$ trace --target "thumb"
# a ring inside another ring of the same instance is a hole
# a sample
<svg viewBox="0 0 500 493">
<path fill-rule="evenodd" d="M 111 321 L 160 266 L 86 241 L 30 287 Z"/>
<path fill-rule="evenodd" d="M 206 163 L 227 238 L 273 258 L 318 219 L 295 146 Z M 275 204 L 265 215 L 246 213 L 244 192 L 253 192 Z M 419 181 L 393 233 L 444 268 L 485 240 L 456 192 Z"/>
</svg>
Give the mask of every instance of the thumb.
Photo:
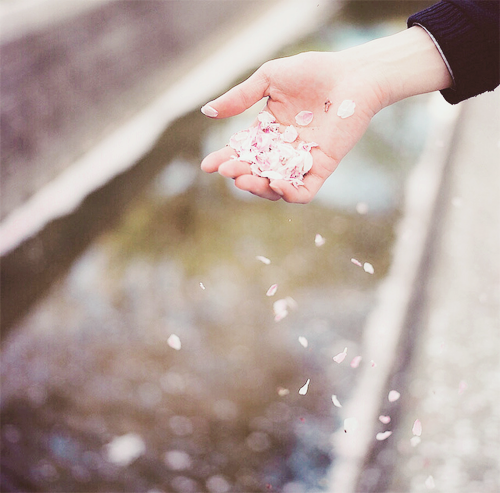
<svg viewBox="0 0 500 493">
<path fill-rule="evenodd" d="M 234 116 L 241 113 L 263 98 L 268 95 L 269 81 L 262 66 L 247 79 L 234 87 L 216 99 L 208 103 L 201 108 L 202 113 L 212 118 L 224 118 Z"/>
</svg>

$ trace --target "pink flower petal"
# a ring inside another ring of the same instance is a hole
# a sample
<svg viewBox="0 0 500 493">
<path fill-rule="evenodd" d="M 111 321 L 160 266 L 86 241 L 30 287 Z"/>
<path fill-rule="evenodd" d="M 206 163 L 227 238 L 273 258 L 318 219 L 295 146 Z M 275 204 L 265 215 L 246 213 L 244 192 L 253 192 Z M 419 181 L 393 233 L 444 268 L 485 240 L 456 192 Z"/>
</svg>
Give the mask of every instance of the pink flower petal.
<svg viewBox="0 0 500 493">
<path fill-rule="evenodd" d="M 459 388 L 458 391 L 459 395 L 463 394 L 463 392 L 467 389 L 467 385 L 466 381 L 462 380 L 459 384 Z"/>
<path fill-rule="evenodd" d="M 392 436 L 392 431 L 384 431 L 386 432 L 377 433 L 376 438 L 378 441 L 382 441 L 387 439 L 391 434 Z"/>
<path fill-rule="evenodd" d="M 365 262 L 363 266 L 364 271 L 370 274 L 374 274 L 374 269 L 371 263 Z"/>
<path fill-rule="evenodd" d="M 310 379 L 308 379 L 304 385 L 304 386 L 299 389 L 299 394 L 301 395 L 305 395 L 307 394 L 310 382 Z"/>
<path fill-rule="evenodd" d="M 341 408 L 342 407 L 336 395 L 332 395 L 332 401 L 334 405 L 335 406 L 339 408 Z"/>
<path fill-rule="evenodd" d="M 275 314 L 274 319 L 275 322 L 278 322 L 285 318 L 288 314 L 288 310 L 287 312 L 286 310 Z"/>
<path fill-rule="evenodd" d="M 180 339 L 177 335 L 173 334 L 171 334 L 168 339 L 167 342 L 168 345 L 172 348 L 176 350 L 180 350 L 181 348 L 181 343 Z"/>
<path fill-rule="evenodd" d="M 435 483 L 432 475 L 428 476 L 424 483 L 427 489 L 434 489 L 435 487 Z"/>
<path fill-rule="evenodd" d="M 379 421 L 383 423 L 384 424 L 388 424 L 391 420 L 390 416 L 382 415 L 378 417 Z"/>
<path fill-rule="evenodd" d="M 410 443 L 412 447 L 415 447 L 421 442 L 421 438 L 418 436 L 414 436 L 410 439 Z"/>
<path fill-rule="evenodd" d="M 310 111 L 305 111 L 305 110 L 300 112 L 295 116 L 295 120 L 297 124 L 301 126 L 305 126 L 309 125 L 312 121 L 314 116 L 312 112 Z"/>
<path fill-rule="evenodd" d="M 345 358 L 347 353 L 347 347 L 346 347 L 343 352 L 340 353 L 333 357 L 333 360 L 338 363 L 340 364 Z"/>
<path fill-rule="evenodd" d="M 421 420 L 416 419 L 413 425 L 412 430 L 413 435 L 418 436 L 420 437 L 422 433 L 422 425 L 420 421 Z"/>
<path fill-rule="evenodd" d="M 269 171 L 262 171 L 260 174 L 261 177 L 267 178 L 271 180 L 280 180 L 284 178 L 284 176 L 280 173 L 277 171 L 271 170 L 267 170 Z"/>
<path fill-rule="evenodd" d="M 284 180 L 290 182 L 293 186 L 298 187 L 303 185 L 303 177 L 311 168 L 313 164 L 311 149 L 318 145 L 312 142 L 296 142 L 298 135 L 297 129 L 291 125 L 287 127 L 283 133 L 279 132 L 280 125 L 270 112 L 263 111 L 258 116 L 258 125 L 231 135 L 229 146 L 236 151 L 238 160 L 249 163 L 252 174 L 272 180 Z"/>
<path fill-rule="evenodd" d="M 400 397 L 400 393 L 399 392 L 395 390 L 391 390 L 388 395 L 388 398 L 389 402 L 393 402 L 397 401 Z"/>
<path fill-rule="evenodd" d="M 362 359 L 362 356 L 357 356 L 355 357 L 354 357 L 350 364 L 351 367 L 354 368 L 358 368 L 359 365 Z"/>
<path fill-rule="evenodd" d="M 299 343 L 305 348 L 309 347 L 308 346 L 308 341 L 305 337 L 301 336 L 299 336 L 298 339 Z"/>
<path fill-rule="evenodd" d="M 282 397 L 288 395 L 290 393 L 289 389 L 284 388 L 282 387 L 278 387 L 277 391 L 278 395 Z"/>
<path fill-rule="evenodd" d="M 298 137 L 298 133 L 296 129 L 293 125 L 291 125 L 286 127 L 284 133 L 283 131 L 282 137 L 283 141 L 290 143 L 294 142 L 297 138 Z"/>
<path fill-rule="evenodd" d="M 315 245 L 319 247 L 320 246 L 324 245 L 326 240 L 319 234 L 316 234 L 315 239 Z"/>
<path fill-rule="evenodd" d="M 273 296 L 277 292 L 278 284 L 275 284 L 271 285 L 266 293 L 266 295 L 270 297 Z"/>
<path fill-rule="evenodd" d="M 271 262 L 271 260 L 263 256 L 259 256 L 261 255 L 257 256 L 256 255 L 256 259 L 267 265 L 269 265 Z"/>
<path fill-rule="evenodd" d="M 355 106 L 356 106 L 353 100 L 344 100 L 340 105 L 338 109 L 337 114 L 340 118 L 344 119 L 349 117 L 354 114 Z"/>
<path fill-rule="evenodd" d="M 258 120 L 263 123 L 274 123 L 276 122 L 276 118 L 269 112 L 264 110 L 260 112 L 258 116 Z"/>
<path fill-rule="evenodd" d="M 360 263 L 357 259 L 354 258 L 351 258 L 351 262 L 355 265 L 361 267 L 362 267 L 361 261 Z"/>
<path fill-rule="evenodd" d="M 371 367 L 374 368 L 377 366 L 376 362 L 373 360 L 371 360 Z"/>
<path fill-rule="evenodd" d="M 286 299 L 280 299 L 273 303 L 273 309 L 275 317 L 275 321 L 279 321 L 286 317 L 288 314 L 288 304 Z"/>
<path fill-rule="evenodd" d="M 358 214 L 363 215 L 367 213 L 369 209 L 368 205 L 367 204 L 363 202 L 359 202 L 356 206 L 356 212 L 357 210 Z"/>
<path fill-rule="evenodd" d="M 201 289 L 204 290 L 206 289 L 203 283 L 201 281 L 199 284 Z"/>
</svg>

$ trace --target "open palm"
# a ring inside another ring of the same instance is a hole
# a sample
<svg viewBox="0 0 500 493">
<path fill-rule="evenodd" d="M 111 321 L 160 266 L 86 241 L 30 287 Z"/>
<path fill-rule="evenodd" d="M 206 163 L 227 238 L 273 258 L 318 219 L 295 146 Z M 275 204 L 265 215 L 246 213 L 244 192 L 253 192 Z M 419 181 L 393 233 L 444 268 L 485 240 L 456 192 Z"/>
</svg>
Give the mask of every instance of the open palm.
<svg viewBox="0 0 500 493">
<path fill-rule="evenodd" d="M 297 188 L 285 180 L 272 180 L 252 175 L 248 163 L 230 158 L 235 154 L 231 148 L 226 147 L 210 154 L 202 161 L 202 170 L 209 172 L 218 171 L 221 175 L 234 179 L 237 187 L 264 198 L 275 200 L 282 198 L 287 202 L 302 203 L 310 202 L 329 175 L 335 170 L 341 160 L 363 135 L 371 119 L 383 106 L 380 91 L 361 63 L 347 56 L 347 52 L 333 53 L 311 52 L 270 61 L 261 66 L 251 77 L 210 103 L 209 106 L 217 111 L 217 118 L 224 118 L 239 114 L 263 98 L 268 97 L 266 109 L 283 125 L 295 125 L 299 134 L 299 140 L 318 143 L 318 147 L 312 149 L 313 166 L 303 179 L 304 185 Z M 344 119 L 337 115 L 338 106 L 346 99 L 353 100 L 356 105 L 354 115 Z M 314 115 L 312 123 L 305 127 L 297 127 L 294 118 L 302 110 L 312 111 Z"/>
</svg>

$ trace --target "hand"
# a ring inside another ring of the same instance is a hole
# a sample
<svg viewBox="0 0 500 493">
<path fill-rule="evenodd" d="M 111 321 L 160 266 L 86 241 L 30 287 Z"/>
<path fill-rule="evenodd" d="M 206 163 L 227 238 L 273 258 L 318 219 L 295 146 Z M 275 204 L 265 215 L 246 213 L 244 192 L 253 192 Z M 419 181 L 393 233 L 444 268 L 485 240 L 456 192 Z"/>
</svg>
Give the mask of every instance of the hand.
<svg viewBox="0 0 500 493">
<path fill-rule="evenodd" d="M 282 198 L 287 202 L 306 203 L 311 200 L 327 178 L 336 168 L 340 161 L 361 137 L 373 116 L 381 106 L 379 95 L 367 84 L 359 84 L 363 81 L 337 53 L 305 53 L 299 55 L 267 62 L 248 79 L 208 105 L 218 112 L 217 118 L 229 117 L 240 113 L 264 97 L 269 97 L 266 108 L 282 125 L 294 125 L 299 133 L 298 140 L 317 142 L 319 147 L 312 149 L 313 166 L 304 178 L 304 185 L 297 188 L 282 179 L 269 182 L 269 179 L 251 175 L 249 163 L 230 159 L 236 153 L 228 146 L 207 156 L 202 163 L 202 170 L 209 172 L 219 171 L 221 175 L 234 179 L 237 187 L 264 198 L 275 200 Z M 337 109 L 344 99 L 352 99 L 356 104 L 355 113 L 350 117 L 342 120 L 337 114 Z M 312 111 L 315 119 L 306 127 L 298 127 L 294 118 L 302 110 Z"/>
<path fill-rule="evenodd" d="M 252 175 L 248 163 L 233 159 L 235 152 L 229 146 L 212 153 L 203 160 L 201 167 L 206 172 L 218 172 L 223 176 L 234 179 L 236 187 L 273 201 L 282 198 L 287 202 L 309 203 L 324 182 L 336 168 L 341 160 L 363 135 L 373 116 L 385 106 L 408 95 L 435 90 L 427 87 L 424 73 L 417 81 L 411 63 L 402 63 L 400 53 L 412 52 L 410 47 L 418 41 L 432 54 L 434 62 L 437 51 L 427 35 L 421 28 L 416 27 L 393 36 L 338 53 L 325 53 L 311 52 L 266 62 L 250 77 L 204 107 L 203 112 L 215 118 L 225 118 L 239 114 L 263 98 L 268 97 L 266 108 L 282 125 L 294 125 L 299 132 L 299 140 L 318 143 L 318 147 L 312 149 L 313 166 L 303 179 L 304 185 L 297 188 L 283 180 L 272 180 Z M 337 115 L 338 106 L 346 99 L 353 100 L 357 104 L 353 115 L 344 119 Z M 312 111 L 315 115 L 312 123 L 305 127 L 298 127 L 295 122 L 295 116 L 302 110 Z M 437 53 L 440 63 L 444 64 Z"/>
</svg>

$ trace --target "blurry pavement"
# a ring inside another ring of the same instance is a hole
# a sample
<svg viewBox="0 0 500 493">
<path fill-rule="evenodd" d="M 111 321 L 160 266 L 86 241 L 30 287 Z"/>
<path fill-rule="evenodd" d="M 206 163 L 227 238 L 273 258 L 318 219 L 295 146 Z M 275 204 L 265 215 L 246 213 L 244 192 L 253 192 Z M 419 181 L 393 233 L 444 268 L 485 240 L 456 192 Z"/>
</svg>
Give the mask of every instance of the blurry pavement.
<svg viewBox="0 0 500 493">
<path fill-rule="evenodd" d="M 465 102 L 444 182 L 435 239 L 429 256 L 430 270 L 425 298 L 417 322 L 422 332 L 415 342 L 413 363 L 405 389 L 399 389 L 402 395 L 402 417 L 393 445 L 397 450 L 380 458 L 380 462 L 395 457 L 394 476 L 390 487 L 382 491 L 413 493 L 435 489 L 443 493 L 491 493 L 500 491 L 500 408 L 498 398 L 500 394 L 500 120 L 500 90 Z M 411 445 L 413 423 L 417 418 L 422 424 L 421 442 L 415 446 Z"/>
<path fill-rule="evenodd" d="M 384 293 L 371 325 L 378 326 L 380 357 L 390 361 L 378 366 L 381 376 L 364 378 L 357 390 L 359 396 L 347 412 L 359 413 L 359 405 L 372 399 L 377 404 L 363 416 L 370 422 L 357 439 L 357 448 L 346 448 L 344 464 L 355 470 L 343 478 L 344 472 L 338 466 L 332 492 L 395 493 L 415 493 L 433 490 L 443 493 L 491 493 L 500 491 L 500 409 L 498 405 L 500 390 L 500 231 L 500 149 L 499 112 L 500 90 L 462 103 L 450 146 L 440 140 L 439 132 L 430 135 L 436 152 L 426 153 L 422 166 L 427 166 L 427 182 L 415 175 L 410 180 L 409 189 L 421 194 L 422 210 L 416 214 L 421 229 L 427 229 L 425 243 L 404 242 L 404 235 L 418 237 L 416 224 L 401 231 L 392 272 L 388 280 L 406 278 L 400 285 L 400 291 L 412 292 L 405 296 L 393 288 Z M 403 272 L 406 265 L 419 257 L 419 265 L 414 278 Z M 402 396 L 395 402 L 388 402 L 389 390 L 397 390 Z M 387 431 L 393 432 L 388 438 L 377 442 L 374 435 Z M 403 306 L 406 314 L 397 322 L 394 315 Z M 388 424 L 379 423 L 378 415 L 392 418 Z M 444 147 L 447 151 L 439 157 L 438 147 Z M 435 204 L 431 208 L 426 205 L 432 198 Z"/>
<path fill-rule="evenodd" d="M 500 206 L 500 94 L 498 90 L 455 106 L 447 105 L 439 94 L 434 95 L 430 107 L 435 122 L 430 121 L 428 144 L 408 181 L 405 193 L 405 212 L 400 222 L 390 273 L 380 286 L 377 303 L 364 328 L 364 353 L 373 364 L 364 366 L 351 398 L 343 407 L 342 418 L 354 418 L 359 422 L 355 440 L 340 429 L 333 438 L 336 459 L 332 465 L 329 482 L 331 493 L 416 493 L 433 489 L 445 493 L 491 493 L 500 491 L 500 410 L 498 404 L 500 385 Z M 391 390 L 399 391 L 400 399 L 389 403 L 388 395 Z M 383 424 L 378 416 L 390 417 L 390 422 Z M 391 432 L 382 437 L 376 435 Z"/>
</svg>

